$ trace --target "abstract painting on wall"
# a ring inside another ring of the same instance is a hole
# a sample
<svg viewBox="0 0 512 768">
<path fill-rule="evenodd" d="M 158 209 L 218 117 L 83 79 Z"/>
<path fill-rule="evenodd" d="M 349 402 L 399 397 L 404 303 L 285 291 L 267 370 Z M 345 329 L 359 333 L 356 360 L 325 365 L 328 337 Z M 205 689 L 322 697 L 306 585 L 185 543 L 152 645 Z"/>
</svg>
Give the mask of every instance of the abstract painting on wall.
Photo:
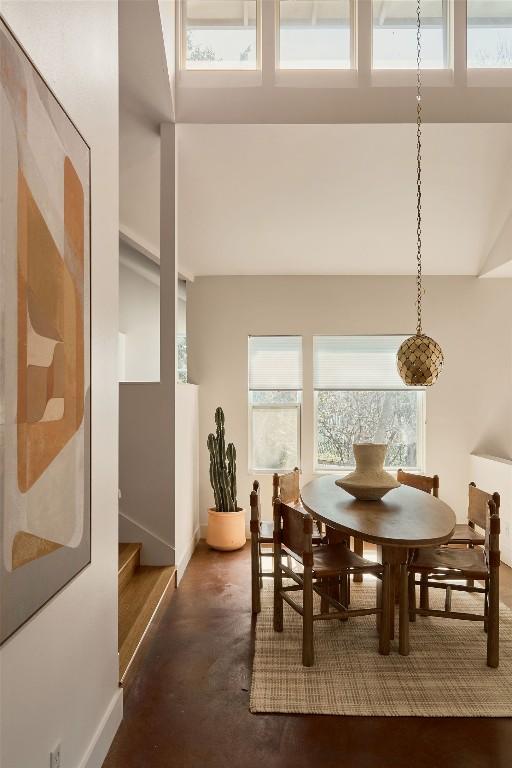
<svg viewBox="0 0 512 768">
<path fill-rule="evenodd" d="M 8 638 L 90 562 L 90 148 L 4 23 L 0 21 L 0 526 L 0 643 Z"/>
</svg>

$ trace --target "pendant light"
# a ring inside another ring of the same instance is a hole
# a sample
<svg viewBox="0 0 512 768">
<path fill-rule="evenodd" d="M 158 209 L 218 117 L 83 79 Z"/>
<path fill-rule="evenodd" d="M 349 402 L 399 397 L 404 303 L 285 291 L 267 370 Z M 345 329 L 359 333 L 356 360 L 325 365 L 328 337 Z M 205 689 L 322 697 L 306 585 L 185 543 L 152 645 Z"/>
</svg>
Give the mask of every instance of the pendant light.
<svg viewBox="0 0 512 768">
<path fill-rule="evenodd" d="M 421 186 L 422 178 L 421 153 L 422 142 L 421 67 L 421 0 L 417 0 L 417 327 L 416 334 L 405 340 L 400 347 L 397 354 L 397 365 L 399 374 L 406 385 L 411 386 L 430 386 L 435 383 L 442 369 L 444 358 L 440 345 L 433 339 L 422 332 L 422 246 L 421 233 L 422 217 L 421 212 L 422 190 Z"/>
</svg>

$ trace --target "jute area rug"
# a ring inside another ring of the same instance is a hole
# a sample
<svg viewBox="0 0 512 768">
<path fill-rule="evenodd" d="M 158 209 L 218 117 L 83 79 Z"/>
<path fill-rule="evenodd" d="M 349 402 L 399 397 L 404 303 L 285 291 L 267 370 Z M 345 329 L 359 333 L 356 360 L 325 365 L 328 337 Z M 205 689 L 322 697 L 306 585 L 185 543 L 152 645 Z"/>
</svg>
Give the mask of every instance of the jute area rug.
<svg viewBox="0 0 512 768">
<path fill-rule="evenodd" d="M 272 627 L 273 595 L 271 583 L 262 590 L 262 610 L 257 620 L 250 704 L 251 712 L 309 713 L 360 716 L 491 717 L 512 717 L 512 612 L 501 604 L 500 629 L 500 665 L 497 670 L 486 667 L 486 638 L 482 623 L 419 617 L 410 626 L 410 655 L 404 658 L 398 654 L 398 640 L 392 641 L 391 652 L 388 657 L 379 655 L 374 616 L 356 617 L 346 622 L 320 621 L 314 625 L 315 666 L 306 669 L 301 664 L 302 618 L 288 606 L 284 604 L 284 632 L 275 634 Z M 365 576 L 365 583 L 352 586 L 352 606 L 375 604 L 375 582 Z M 482 613 L 482 596 L 454 592 L 452 600 L 452 609 Z M 430 590 L 431 607 L 443 608 L 444 591 Z M 395 637 L 399 637 L 397 623 Z"/>
</svg>

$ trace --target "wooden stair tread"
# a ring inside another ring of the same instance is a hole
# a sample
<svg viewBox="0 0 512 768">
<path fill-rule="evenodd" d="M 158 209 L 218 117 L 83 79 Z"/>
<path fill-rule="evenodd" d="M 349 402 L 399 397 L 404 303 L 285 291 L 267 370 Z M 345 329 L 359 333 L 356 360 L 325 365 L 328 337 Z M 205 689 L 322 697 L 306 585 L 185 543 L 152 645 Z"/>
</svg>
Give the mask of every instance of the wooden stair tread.
<svg viewBox="0 0 512 768">
<path fill-rule="evenodd" d="M 119 550 L 118 573 L 120 574 L 122 570 L 126 567 L 130 560 L 136 556 L 140 552 L 142 545 L 139 543 L 119 543 Z"/>
<path fill-rule="evenodd" d="M 118 585 L 118 593 L 120 596 L 132 578 L 137 569 L 140 565 L 140 556 L 142 545 L 139 543 L 127 543 L 119 545 Z"/>
<path fill-rule="evenodd" d="M 119 620 L 118 633 L 120 678 L 121 682 L 131 662 L 166 591 L 174 583 L 176 570 L 175 566 L 139 566 L 125 585 L 119 596 Z"/>
</svg>

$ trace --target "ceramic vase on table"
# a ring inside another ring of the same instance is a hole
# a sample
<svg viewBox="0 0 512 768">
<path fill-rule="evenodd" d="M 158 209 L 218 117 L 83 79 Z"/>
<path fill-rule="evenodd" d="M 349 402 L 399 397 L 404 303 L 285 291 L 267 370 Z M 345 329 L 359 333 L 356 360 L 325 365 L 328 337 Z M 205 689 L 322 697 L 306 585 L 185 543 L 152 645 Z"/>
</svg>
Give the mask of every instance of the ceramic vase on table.
<svg viewBox="0 0 512 768">
<path fill-rule="evenodd" d="M 391 490 L 401 486 L 391 474 L 384 470 L 384 465 L 388 444 L 366 443 L 354 443 L 353 448 L 356 464 L 356 469 L 345 477 L 336 481 L 337 485 L 359 500 L 379 500 Z"/>
</svg>

